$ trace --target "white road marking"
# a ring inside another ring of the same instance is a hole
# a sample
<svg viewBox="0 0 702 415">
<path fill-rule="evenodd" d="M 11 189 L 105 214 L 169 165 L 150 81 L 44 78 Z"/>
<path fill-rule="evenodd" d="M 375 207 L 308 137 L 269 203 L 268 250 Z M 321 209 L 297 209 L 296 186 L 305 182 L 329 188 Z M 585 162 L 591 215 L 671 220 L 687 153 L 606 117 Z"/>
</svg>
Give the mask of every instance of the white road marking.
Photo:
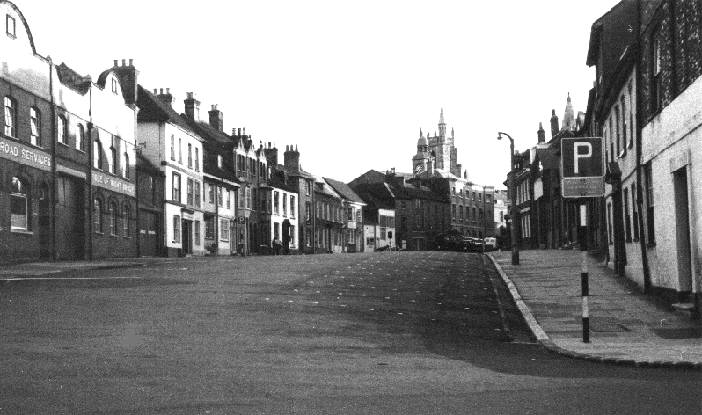
<svg viewBox="0 0 702 415">
<path fill-rule="evenodd" d="M 56 280 L 108 280 L 131 279 L 144 279 L 144 277 L 123 276 L 121 277 L 37 277 L 15 278 L 4 278 L 0 279 L 0 281 L 4 281 L 8 282 L 13 281 L 24 281 L 31 280 L 29 281 L 45 280 L 49 281 Z"/>
</svg>

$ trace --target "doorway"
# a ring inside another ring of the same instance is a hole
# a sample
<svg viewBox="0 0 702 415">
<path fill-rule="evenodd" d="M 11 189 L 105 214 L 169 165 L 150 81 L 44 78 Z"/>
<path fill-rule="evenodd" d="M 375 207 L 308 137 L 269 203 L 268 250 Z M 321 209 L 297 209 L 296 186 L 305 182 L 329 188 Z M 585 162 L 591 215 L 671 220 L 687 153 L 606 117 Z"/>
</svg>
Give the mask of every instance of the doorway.
<svg viewBox="0 0 702 415">
<path fill-rule="evenodd" d="M 38 231 L 40 254 L 41 259 L 48 259 L 51 254 L 50 209 L 49 189 L 48 185 L 44 184 L 39 188 L 39 202 L 38 221 L 39 227 Z"/>
<path fill-rule="evenodd" d="M 182 222 L 182 251 L 183 255 L 191 255 L 193 252 L 192 229 L 192 221 L 183 219 Z"/>
<path fill-rule="evenodd" d="M 689 202 L 688 190 L 687 167 L 683 167 L 673 173 L 675 200 L 676 234 L 676 242 L 679 292 L 684 295 L 691 292 L 692 286 L 691 250 L 690 237 Z"/>
</svg>

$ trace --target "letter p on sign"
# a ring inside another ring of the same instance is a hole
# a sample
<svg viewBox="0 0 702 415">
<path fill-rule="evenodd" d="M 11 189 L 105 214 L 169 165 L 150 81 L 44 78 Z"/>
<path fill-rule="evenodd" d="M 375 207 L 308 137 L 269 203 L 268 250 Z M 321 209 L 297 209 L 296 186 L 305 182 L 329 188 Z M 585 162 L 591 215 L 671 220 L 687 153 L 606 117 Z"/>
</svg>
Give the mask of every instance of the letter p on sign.
<svg viewBox="0 0 702 415">
<path fill-rule="evenodd" d="M 592 157 L 592 144 L 588 142 L 574 142 L 573 160 L 574 166 L 574 173 L 577 174 L 579 173 L 579 159 L 584 158 L 588 158 Z M 585 148 L 586 152 L 582 154 L 580 148 Z"/>
</svg>

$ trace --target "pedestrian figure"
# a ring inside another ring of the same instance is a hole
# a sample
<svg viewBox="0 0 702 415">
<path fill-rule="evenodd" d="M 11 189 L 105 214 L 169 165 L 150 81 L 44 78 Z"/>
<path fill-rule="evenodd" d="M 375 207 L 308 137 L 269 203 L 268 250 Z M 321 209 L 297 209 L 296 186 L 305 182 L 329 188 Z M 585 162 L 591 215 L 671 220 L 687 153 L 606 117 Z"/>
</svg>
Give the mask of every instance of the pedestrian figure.
<svg viewBox="0 0 702 415">
<path fill-rule="evenodd" d="M 273 242 L 274 254 L 276 255 L 280 255 L 280 252 L 282 247 L 282 243 L 280 239 L 276 238 Z"/>
</svg>

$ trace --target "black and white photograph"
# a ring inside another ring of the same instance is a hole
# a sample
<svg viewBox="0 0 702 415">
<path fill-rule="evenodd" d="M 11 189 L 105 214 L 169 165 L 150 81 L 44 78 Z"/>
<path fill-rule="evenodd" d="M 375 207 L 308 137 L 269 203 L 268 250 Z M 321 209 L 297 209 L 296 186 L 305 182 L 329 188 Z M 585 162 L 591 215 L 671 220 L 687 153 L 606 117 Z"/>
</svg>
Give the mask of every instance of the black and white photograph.
<svg viewBox="0 0 702 415">
<path fill-rule="evenodd" d="M 371 0 L 94 1 L 0 0 L 0 414 L 206 415 L 253 414 L 701 414 L 702 407 L 702 0 L 496 0 L 488 2 Z"/>
</svg>

